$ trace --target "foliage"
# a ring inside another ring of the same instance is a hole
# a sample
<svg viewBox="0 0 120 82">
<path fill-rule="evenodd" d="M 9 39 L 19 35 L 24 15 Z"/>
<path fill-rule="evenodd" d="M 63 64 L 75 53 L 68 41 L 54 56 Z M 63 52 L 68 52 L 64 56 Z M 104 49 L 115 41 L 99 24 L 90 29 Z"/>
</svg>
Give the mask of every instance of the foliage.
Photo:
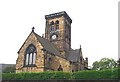
<svg viewBox="0 0 120 82">
<path fill-rule="evenodd" d="M 100 65 L 99 67 L 99 63 L 100 62 L 96 61 L 92 64 L 93 67 L 91 68 L 95 70 L 99 69 Z"/>
<path fill-rule="evenodd" d="M 97 71 L 97 70 L 83 71 L 81 71 L 73 73 L 72 77 L 74 78 L 72 79 L 88 79 L 89 80 L 94 79 L 92 80 L 97 79 L 97 80 L 100 79 L 118 79 L 118 70 L 116 67 L 115 69 L 111 69 L 101 70 Z M 120 70 L 119 69 L 119 71 L 120 71 Z"/>
<path fill-rule="evenodd" d="M 8 80 L 40 80 L 53 79 L 69 79 L 70 78 L 70 74 L 69 73 L 61 72 L 42 72 L 40 73 L 15 73 L 17 74 L 13 73 L 4 73 L 3 75 L 3 79 Z"/>
<path fill-rule="evenodd" d="M 91 79 L 95 80 L 102 79 L 116 79 L 120 78 L 120 77 L 117 76 L 120 76 L 120 74 L 117 74 L 120 72 L 120 68 L 118 69 L 119 68 L 115 68 L 113 69 L 99 70 L 100 71 L 94 70 L 87 70 L 75 72 L 70 73 L 62 72 L 48 72 L 34 73 L 5 73 L 1 74 L 3 75 L 3 80 L 44 80 L 59 79 L 66 79 L 70 80 L 75 79 L 86 79 L 91 80 Z"/>
<path fill-rule="evenodd" d="M 100 61 L 96 61 L 92 64 L 93 68 L 91 69 L 96 70 L 100 70 L 105 69 L 116 68 L 117 66 L 117 62 L 113 59 L 106 58 L 102 58 Z"/>
<path fill-rule="evenodd" d="M 15 71 L 15 66 L 8 66 L 10 67 L 6 67 L 3 71 L 3 73 L 14 73 Z"/>
</svg>

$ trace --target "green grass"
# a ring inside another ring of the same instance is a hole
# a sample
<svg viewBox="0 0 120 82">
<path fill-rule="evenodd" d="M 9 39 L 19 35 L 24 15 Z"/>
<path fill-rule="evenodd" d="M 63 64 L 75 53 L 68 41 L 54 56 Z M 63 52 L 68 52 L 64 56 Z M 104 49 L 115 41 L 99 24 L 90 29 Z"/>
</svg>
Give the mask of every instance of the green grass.
<svg viewBox="0 0 120 82">
<path fill-rule="evenodd" d="M 109 69 L 97 71 L 95 70 L 87 70 L 70 73 L 62 72 L 48 72 L 34 73 L 3 73 L 2 75 L 2 79 L 5 80 L 44 80 L 59 79 L 65 79 L 69 80 L 76 79 L 82 79 L 80 80 L 84 79 L 91 80 L 106 79 L 120 79 L 120 73 L 119 75 L 120 69 L 116 68 L 114 69 Z"/>
</svg>

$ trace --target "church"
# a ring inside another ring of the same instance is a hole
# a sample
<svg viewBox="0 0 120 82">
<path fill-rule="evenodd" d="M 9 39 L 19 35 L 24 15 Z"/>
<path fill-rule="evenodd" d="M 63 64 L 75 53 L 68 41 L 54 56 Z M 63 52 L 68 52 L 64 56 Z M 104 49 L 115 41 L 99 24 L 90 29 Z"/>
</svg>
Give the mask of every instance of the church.
<svg viewBox="0 0 120 82">
<path fill-rule="evenodd" d="M 87 70 L 88 68 L 88 58 L 83 58 L 82 50 L 81 45 L 79 49 L 75 49 L 75 50 L 71 48 L 71 26 L 72 20 L 69 16 L 65 11 L 63 11 L 61 12 L 55 13 L 47 15 L 45 15 L 46 22 L 45 27 L 45 33 L 41 36 L 36 33 L 35 34 L 34 28 L 33 26 L 31 33 L 30 33 L 25 41 L 21 47 L 18 51 L 18 57 L 16 61 L 16 73 L 25 72 L 36 72 L 53 71 L 58 71 L 69 72 L 73 72 L 83 70 Z"/>
</svg>

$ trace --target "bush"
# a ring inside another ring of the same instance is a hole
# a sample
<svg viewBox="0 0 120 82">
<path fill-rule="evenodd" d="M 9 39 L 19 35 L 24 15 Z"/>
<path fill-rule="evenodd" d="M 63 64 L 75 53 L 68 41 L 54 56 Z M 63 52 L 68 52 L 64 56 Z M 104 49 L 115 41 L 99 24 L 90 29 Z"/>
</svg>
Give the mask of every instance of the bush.
<svg viewBox="0 0 120 82">
<path fill-rule="evenodd" d="M 56 72 L 58 71 L 54 72 L 48 72 L 34 73 L 15 73 L 17 74 L 13 73 L 5 73 L 1 74 L 3 75 L 2 79 L 3 77 L 3 80 L 44 80 L 59 79 L 68 79 L 66 80 L 78 79 L 82 80 L 83 79 L 91 80 L 106 79 L 120 79 L 119 75 L 120 76 L 119 72 L 120 74 L 120 69 L 116 68 L 114 69 L 100 70 L 101 71 L 91 70 L 87 70 L 70 73 L 62 72 Z"/>
<path fill-rule="evenodd" d="M 70 73 L 60 72 L 43 72 L 39 73 L 15 73 L 17 74 L 13 73 L 4 73 L 3 76 L 3 80 L 41 80 L 54 79 L 70 79 Z"/>
<path fill-rule="evenodd" d="M 119 77 L 118 76 L 120 76 L 120 75 L 118 75 L 118 72 L 119 72 L 120 72 L 120 68 L 119 71 L 118 71 L 118 69 L 116 68 L 114 69 L 110 69 L 97 71 L 95 70 L 85 71 L 81 71 L 73 73 L 72 78 L 73 79 L 86 79 L 90 80 L 94 79 L 92 80 L 99 79 L 118 79 Z"/>
<path fill-rule="evenodd" d="M 81 71 L 73 73 L 72 78 L 73 79 L 96 79 L 97 77 L 95 76 L 99 73 L 96 71 L 93 70 L 89 71 Z"/>
</svg>

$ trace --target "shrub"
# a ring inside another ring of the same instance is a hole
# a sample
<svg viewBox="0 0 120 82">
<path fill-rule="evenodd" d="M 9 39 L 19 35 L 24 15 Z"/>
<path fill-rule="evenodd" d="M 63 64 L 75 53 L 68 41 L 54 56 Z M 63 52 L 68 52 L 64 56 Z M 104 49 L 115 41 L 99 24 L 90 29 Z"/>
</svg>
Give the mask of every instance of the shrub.
<svg viewBox="0 0 120 82">
<path fill-rule="evenodd" d="M 48 72 L 34 73 L 15 73 L 17 74 L 13 73 L 3 73 L 2 76 L 3 80 L 44 80 L 59 79 L 68 79 L 66 80 L 78 79 L 82 80 L 83 79 L 91 80 L 106 79 L 120 79 L 120 67 L 119 69 L 117 68 L 113 69 L 101 70 L 100 71 L 92 70 L 87 70 L 70 73 L 62 72 L 56 72 L 58 71 L 54 72 Z"/>
</svg>

